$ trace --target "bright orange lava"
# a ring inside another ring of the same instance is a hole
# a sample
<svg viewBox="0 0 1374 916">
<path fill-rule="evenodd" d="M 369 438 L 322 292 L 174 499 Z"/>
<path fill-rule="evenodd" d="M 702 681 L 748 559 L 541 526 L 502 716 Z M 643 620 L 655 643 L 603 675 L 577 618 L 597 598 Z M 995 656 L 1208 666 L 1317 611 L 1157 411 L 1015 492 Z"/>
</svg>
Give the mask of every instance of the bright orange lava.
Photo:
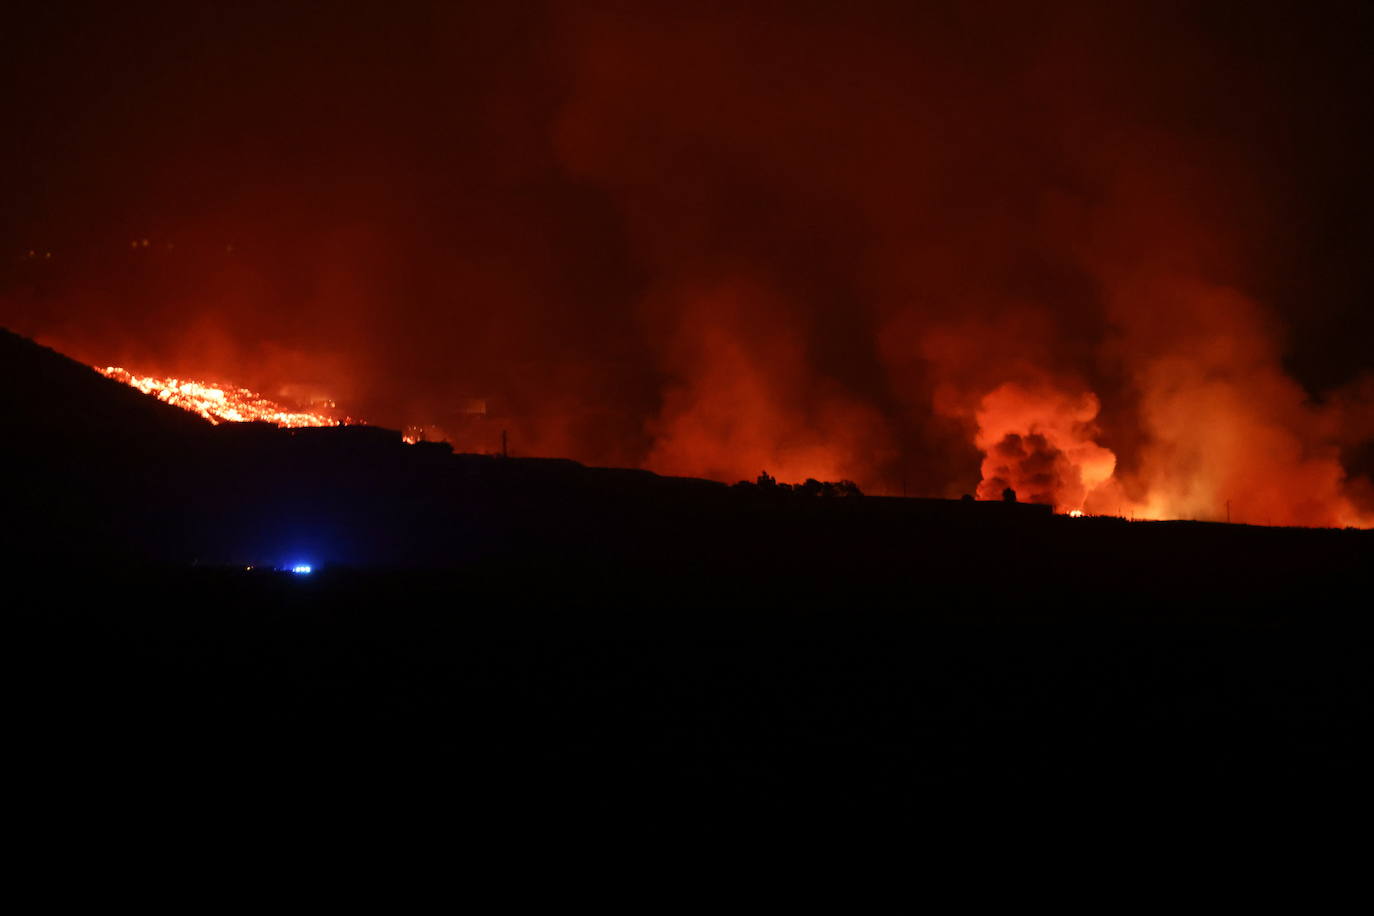
<svg viewBox="0 0 1374 916">
<path fill-rule="evenodd" d="M 340 420 L 319 412 L 291 410 L 250 390 L 222 384 L 137 375 L 118 367 L 92 367 L 103 375 L 129 385 L 162 401 L 197 414 L 214 424 L 225 422 L 266 422 L 282 427 L 318 427 L 342 425 L 353 421 L 347 418 Z"/>
</svg>

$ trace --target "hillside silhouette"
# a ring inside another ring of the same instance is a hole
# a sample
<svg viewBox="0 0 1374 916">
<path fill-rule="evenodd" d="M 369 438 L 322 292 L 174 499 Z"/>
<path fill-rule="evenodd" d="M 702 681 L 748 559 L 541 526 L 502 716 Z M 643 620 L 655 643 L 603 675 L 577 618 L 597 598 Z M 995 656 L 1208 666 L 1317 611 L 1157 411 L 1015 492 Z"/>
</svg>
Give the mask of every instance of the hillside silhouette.
<svg viewBox="0 0 1374 916">
<path fill-rule="evenodd" d="M 863 521 L 877 535 L 893 535 L 892 524 L 1034 525 L 1049 521 L 1049 507 L 867 498 L 849 482 L 780 484 L 768 475 L 731 487 L 709 480 L 666 477 L 640 470 L 587 467 L 570 460 L 453 453 L 446 443 L 405 444 L 399 431 L 367 426 L 285 429 L 258 423 L 225 423 L 217 426 L 93 372 L 87 367 L 10 332 L 0 332 L 0 420 L 7 432 L 6 458 L 18 490 L 10 552 L 101 560 L 119 557 L 150 562 L 273 567 L 305 561 L 366 567 L 451 568 L 479 558 L 618 553 L 683 555 L 707 548 L 723 560 L 796 549 L 808 552 L 832 539 L 826 527 Z"/>
<path fill-rule="evenodd" d="M 1369 764 L 1361 723 L 1369 708 L 1367 598 L 1374 532 L 1064 518 L 1024 503 L 889 499 L 817 482 L 784 488 L 766 478 L 739 486 L 546 459 L 454 454 L 443 444 L 404 445 L 396 431 L 365 427 L 286 430 L 250 424 L 213 426 L 16 335 L 0 332 L 0 410 L 7 475 L 3 542 L 13 657 L 7 671 L 24 702 L 15 725 L 25 775 L 35 785 L 138 785 L 149 796 L 229 784 L 261 800 L 287 785 L 415 793 L 419 803 L 539 809 L 585 801 L 759 807 L 774 811 L 916 806 L 943 787 L 1078 792 L 1344 791 Z M 310 562 L 309 577 L 273 569 Z"/>
</svg>

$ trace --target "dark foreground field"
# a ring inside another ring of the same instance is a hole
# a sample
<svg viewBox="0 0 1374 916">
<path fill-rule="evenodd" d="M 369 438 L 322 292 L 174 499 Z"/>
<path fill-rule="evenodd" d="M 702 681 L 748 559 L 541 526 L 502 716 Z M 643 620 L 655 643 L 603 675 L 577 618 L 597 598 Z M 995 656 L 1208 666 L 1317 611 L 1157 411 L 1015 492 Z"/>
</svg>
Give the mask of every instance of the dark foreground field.
<svg viewBox="0 0 1374 916">
<path fill-rule="evenodd" d="M 35 791 L 217 805 L 228 799 L 325 795 L 537 815 L 564 806 L 673 808 L 722 805 L 737 812 L 911 812 L 972 794 L 1067 792 L 1066 798 L 1206 797 L 1227 794 L 1346 799 L 1368 780 L 1367 721 L 1372 697 L 1365 609 L 1339 591 L 1357 572 L 1282 589 L 1272 576 L 1248 589 L 1235 581 L 1181 595 L 1127 580 L 1114 595 L 1099 576 L 1067 581 L 1057 569 L 1030 583 L 1003 568 L 932 570 L 865 583 L 821 568 L 714 575 L 666 564 L 647 575 L 606 567 L 508 563 L 448 572 L 323 570 L 310 575 L 206 569 L 52 569 L 12 573 L 5 666 L 16 708 L 11 744 Z"/>
</svg>

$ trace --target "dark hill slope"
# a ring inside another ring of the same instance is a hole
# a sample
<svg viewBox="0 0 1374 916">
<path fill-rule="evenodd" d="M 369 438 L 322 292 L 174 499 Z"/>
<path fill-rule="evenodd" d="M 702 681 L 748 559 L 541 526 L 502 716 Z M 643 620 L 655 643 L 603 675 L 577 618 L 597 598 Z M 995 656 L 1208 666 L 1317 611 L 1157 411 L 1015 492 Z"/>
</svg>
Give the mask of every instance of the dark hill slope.
<svg viewBox="0 0 1374 916">
<path fill-rule="evenodd" d="M 647 502 L 663 507 L 718 495 L 726 489 L 713 482 L 662 478 L 646 472 L 586 468 L 574 462 L 451 454 L 447 445 L 405 446 L 396 431 L 366 427 L 284 430 L 258 424 L 212 424 L 142 394 L 32 341 L 0 330 L 0 426 L 4 431 L 3 457 L 10 494 L 6 532 L 8 552 L 50 557 L 264 565 L 302 559 L 369 565 L 450 565 L 529 536 L 557 537 L 575 530 L 612 530 L 608 517 Z"/>
<path fill-rule="evenodd" d="M 145 559 L 180 563 L 270 565 L 301 561 L 394 566 L 450 566 L 478 558 L 556 557 L 566 565 L 613 556 L 730 564 L 781 552 L 809 565 L 808 554 L 847 547 L 857 524 L 886 539 L 914 523 L 976 524 L 981 527 L 1037 525 L 1050 521 L 1045 507 L 960 504 L 937 500 L 873 500 L 813 497 L 779 488 L 731 488 L 706 480 L 661 477 L 648 471 L 586 467 L 570 460 L 454 455 L 445 444 L 404 445 L 396 431 L 365 427 L 284 430 L 258 424 L 210 424 L 106 378 L 47 348 L 4 331 L 0 336 L 0 422 L 5 430 L 5 457 L 16 498 L 11 505 L 10 548 L 41 556 Z"/>
<path fill-rule="evenodd" d="M 10 554 L 128 557 L 156 555 L 153 533 L 175 530 L 187 494 L 183 470 L 213 452 L 210 437 L 213 427 L 192 414 L 156 400 L 49 349 L 0 328 L 0 437 L 7 499 L 4 544 Z"/>
</svg>

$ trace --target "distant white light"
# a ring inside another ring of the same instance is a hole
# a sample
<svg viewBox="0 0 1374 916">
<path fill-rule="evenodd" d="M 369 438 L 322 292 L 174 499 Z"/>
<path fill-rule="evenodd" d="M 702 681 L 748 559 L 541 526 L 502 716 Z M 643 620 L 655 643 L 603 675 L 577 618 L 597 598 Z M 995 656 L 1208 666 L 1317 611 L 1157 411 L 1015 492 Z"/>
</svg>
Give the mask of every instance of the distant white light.
<svg viewBox="0 0 1374 916">
<path fill-rule="evenodd" d="M 1072 510 L 1067 514 L 1071 517 L 1083 517 L 1084 514 L 1082 510 Z"/>
<path fill-rule="evenodd" d="M 311 566 L 302 564 L 293 566 L 291 570 L 294 574 L 303 575 L 309 574 L 313 571 Z"/>
</svg>

